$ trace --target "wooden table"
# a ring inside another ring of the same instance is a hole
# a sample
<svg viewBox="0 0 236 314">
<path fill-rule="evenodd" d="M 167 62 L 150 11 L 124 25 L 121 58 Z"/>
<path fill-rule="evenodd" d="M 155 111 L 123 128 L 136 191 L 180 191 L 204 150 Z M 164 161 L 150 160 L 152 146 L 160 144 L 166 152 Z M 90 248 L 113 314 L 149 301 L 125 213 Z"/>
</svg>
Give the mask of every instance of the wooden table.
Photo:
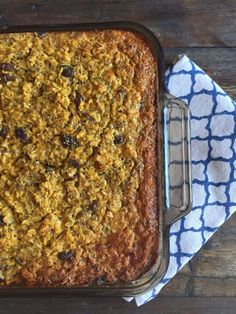
<svg viewBox="0 0 236 314">
<path fill-rule="evenodd" d="M 199 65 L 209 73 L 231 96 L 236 98 L 236 0 L 145 0 L 101 0 L 97 1 L 81 0 L 0 0 L 0 25 L 40 24 L 49 23 L 69 23 L 126 20 L 136 21 L 145 25 L 153 31 L 162 43 L 168 64 L 178 54 L 186 53 Z M 103 314 L 110 313 L 165 313 L 236 313 L 236 216 L 233 216 L 213 237 L 200 252 L 162 291 L 157 299 L 138 309 L 134 303 L 128 304 L 119 298 L 100 299 L 90 298 L 10 299 L 4 298 L 0 300 L 0 313 L 99 313 Z"/>
</svg>

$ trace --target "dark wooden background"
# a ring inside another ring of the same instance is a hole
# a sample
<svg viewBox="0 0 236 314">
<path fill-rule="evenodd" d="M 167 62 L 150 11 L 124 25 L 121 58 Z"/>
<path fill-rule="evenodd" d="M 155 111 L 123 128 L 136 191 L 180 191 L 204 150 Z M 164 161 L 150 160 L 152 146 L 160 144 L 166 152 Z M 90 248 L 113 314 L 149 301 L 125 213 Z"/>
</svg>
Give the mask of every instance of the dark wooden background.
<svg viewBox="0 0 236 314">
<path fill-rule="evenodd" d="M 135 21 L 143 24 L 150 28 L 160 40 L 164 48 L 167 64 L 177 55 L 185 53 L 210 74 L 232 97 L 236 98 L 236 0 L 111 0 L 101 0 L 97 1 L 87 0 L 0 0 L 0 26 L 9 25 L 59 23 L 97 22 L 104 21 L 127 20 Z M 0 299 L 0 313 L 99 313 L 103 314 L 114 313 L 156 313 L 160 314 L 177 313 L 236 313 L 236 215 L 227 222 L 186 267 L 164 288 L 157 299 L 138 309 L 134 303 L 127 303 L 119 298 L 100 299 L 90 298 L 56 298 L 12 299 L 4 298 Z"/>
</svg>

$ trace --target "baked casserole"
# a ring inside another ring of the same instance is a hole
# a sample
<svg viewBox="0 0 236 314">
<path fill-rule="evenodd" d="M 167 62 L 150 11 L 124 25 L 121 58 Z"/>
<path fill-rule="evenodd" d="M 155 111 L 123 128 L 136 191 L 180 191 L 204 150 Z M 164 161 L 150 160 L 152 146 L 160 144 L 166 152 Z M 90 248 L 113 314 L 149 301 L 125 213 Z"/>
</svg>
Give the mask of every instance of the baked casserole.
<svg viewBox="0 0 236 314">
<path fill-rule="evenodd" d="M 157 183 L 156 159 L 157 155 L 156 134 L 156 114 L 155 105 L 157 65 L 149 45 L 137 34 L 128 31 L 104 30 L 105 31 L 0 34 L 0 251 L 0 285 L 5 286 L 15 285 L 35 287 L 80 286 L 131 281 L 138 278 L 156 262 L 158 243 Z"/>
</svg>

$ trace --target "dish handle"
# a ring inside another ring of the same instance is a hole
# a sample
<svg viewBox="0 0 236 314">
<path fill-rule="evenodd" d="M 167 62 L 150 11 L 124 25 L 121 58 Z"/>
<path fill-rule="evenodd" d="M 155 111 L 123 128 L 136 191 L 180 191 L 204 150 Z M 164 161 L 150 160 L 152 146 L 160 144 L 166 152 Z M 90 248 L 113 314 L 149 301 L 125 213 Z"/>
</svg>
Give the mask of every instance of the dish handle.
<svg viewBox="0 0 236 314">
<path fill-rule="evenodd" d="M 191 163 L 190 140 L 190 115 L 189 110 L 184 102 L 167 93 L 166 92 L 164 102 L 164 141 L 165 175 L 166 205 L 165 218 L 165 225 L 169 226 L 177 220 L 187 214 L 191 209 L 192 202 L 191 175 Z"/>
</svg>

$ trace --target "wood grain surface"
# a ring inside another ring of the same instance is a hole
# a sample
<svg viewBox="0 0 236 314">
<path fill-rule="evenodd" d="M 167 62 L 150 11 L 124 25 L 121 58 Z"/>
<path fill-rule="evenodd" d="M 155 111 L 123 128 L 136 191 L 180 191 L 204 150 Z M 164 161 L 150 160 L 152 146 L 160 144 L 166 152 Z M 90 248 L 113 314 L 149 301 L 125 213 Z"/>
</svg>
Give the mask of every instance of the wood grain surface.
<svg viewBox="0 0 236 314">
<path fill-rule="evenodd" d="M 201 46 L 208 47 L 236 47 L 235 35 L 236 15 L 235 0 L 160 0 L 101 0 L 97 1 L 79 0 L 1 0 L 0 5 L 1 25 L 8 24 L 19 25 L 17 24 L 24 24 L 63 23 L 94 22 L 122 20 L 129 20 L 138 22 L 143 24 L 152 29 L 165 47 L 197 47 Z"/>
<path fill-rule="evenodd" d="M 28 25 L 33 24 L 93 22 L 127 20 L 139 22 L 150 28 L 159 39 L 164 48 L 167 67 L 178 54 L 186 54 L 211 75 L 232 97 L 236 98 L 236 0 L 113 0 L 9 0 L 0 0 L 0 26 L 13 25 Z M 133 302 L 127 303 L 119 298 L 100 299 L 90 298 L 35 298 L 31 299 L 11 298 L 1 298 L 0 303 L 0 313 L 103 313 L 156 313 L 160 314 L 177 313 L 228 313 L 236 313 L 236 216 L 234 215 L 212 238 L 200 251 L 161 292 L 158 298 L 138 309 Z"/>
<path fill-rule="evenodd" d="M 188 298 L 184 297 L 172 298 L 168 297 L 166 298 L 159 298 L 158 301 L 154 301 L 150 302 L 144 306 L 138 308 L 132 304 L 124 304 L 119 300 L 115 298 L 108 299 L 83 298 L 55 299 L 57 298 L 39 299 L 28 299 L 30 298 L 22 299 L 1 299 L 1 306 L 0 313 L 5 314 L 13 313 L 36 314 L 47 313 L 54 314 L 79 314 L 83 313 L 90 314 L 128 314 L 132 313 L 159 314 L 196 314 L 201 313 L 214 314 L 218 313 L 223 314 L 235 314 L 236 302 L 236 298 L 226 298 L 228 297 L 218 298 L 214 297 L 210 298 Z"/>
</svg>

